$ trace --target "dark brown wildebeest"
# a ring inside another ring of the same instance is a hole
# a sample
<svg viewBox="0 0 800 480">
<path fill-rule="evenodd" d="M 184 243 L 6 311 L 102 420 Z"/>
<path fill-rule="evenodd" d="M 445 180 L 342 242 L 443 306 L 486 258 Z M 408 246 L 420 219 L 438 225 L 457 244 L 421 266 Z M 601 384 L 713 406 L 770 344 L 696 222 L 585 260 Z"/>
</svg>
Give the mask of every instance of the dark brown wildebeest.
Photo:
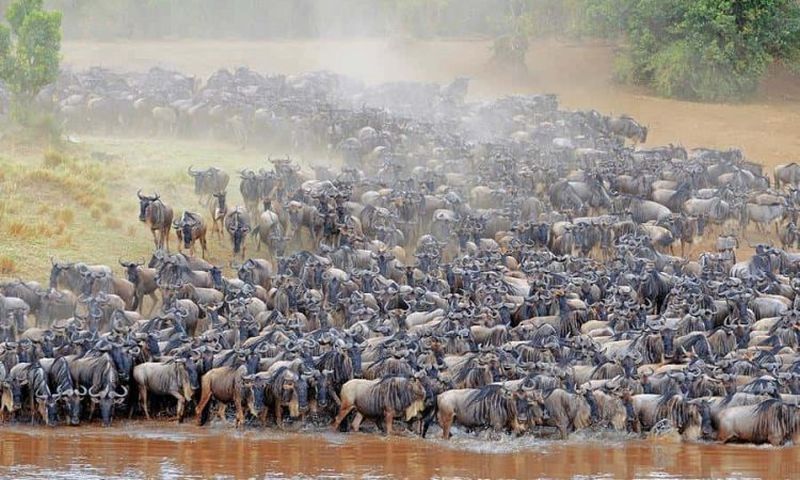
<svg viewBox="0 0 800 480">
<path fill-rule="evenodd" d="M 224 220 L 228 212 L 226 201 L 226 192 L 214 193 L 213 195 L 217 201 L 210 204 L 210 212 L 212 216 L 212 233 L 217 233 L 218 238 L 222 239 L 222 232 L 224 228 Z"/>
<path fill-rule="evenodd" d="M 152 313 L 159 300 L 156 294 L 158 287 L 156 283 L 156 278 L 157 270 L 154 268 L 147 268 L 143 266 L 145 262 L 136 263 L 119 261 L 120 265 L 124 267 L 128 281 L 134 285 L 135 289 L 134 303 L 131 310 L 137 310 L 142 314 L 143 296 L 148 295 L 152 302 L 149 313 Z"/>
<path fill-rule="evenodd" d="M 195 253 L 194 246 L 196 241 L 200 241 L 202 252 L 202 258 L 205 258 L 207 249 L 206 233 L 207 229 L 205 223 L 199 214 L 187 211 L 184 211 L 180 218 L 173 221 L 173 226 L 176 231 L 176 235 L 180 243 L 184 249 L 188 249 L 193 257 Z"/>
<path fill-rule="evenodd" d="M 246 211 L 241 207 L 237 207 L 227 215 L 225 219 L 225 230 L 229 233 L 233 247 L 233 251 L 234 257 L 240 255 L 244 259 L 246 247 L 245 240 L 247 235 L 251 230 L 249 217 Z"/>
<path fill-rule="evenodd" d="M 139 220 L 146 223 L 149 227 L 153 236 L 155 248 L 165 248 L 169 252 L 169 234 L 173 218 L 173 209 L 162 202 L 158 193 L 153 196 L 143 196 L 140 189 L 137 193 L 140 203 L 140 207 Z"/>
</svg>

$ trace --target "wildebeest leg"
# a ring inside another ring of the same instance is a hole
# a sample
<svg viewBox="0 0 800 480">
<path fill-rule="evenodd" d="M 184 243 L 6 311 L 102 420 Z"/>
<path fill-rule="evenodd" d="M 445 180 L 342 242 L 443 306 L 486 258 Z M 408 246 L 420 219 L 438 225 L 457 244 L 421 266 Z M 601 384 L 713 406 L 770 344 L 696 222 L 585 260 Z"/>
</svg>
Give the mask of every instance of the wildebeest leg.
<svg viewBox="0 0 800 480">
<path fill-rule="evenodd" d="M 283 430 L 284 426 L 283 427 L 282 415 L 283 411 L 282 410 L 282 406 L 278 403 L 276 403 L 275 407 L 276 425 L 279 429 Z"/>
<path fill-rule="evenodd" d="M 147 388 L 143 385 L 139 390 L 139 401 L 141 406 L 144 411 L 146 419 L 150 420 L 149 410 L 148 405 L 148 401 Z M 131 412 L 134 410 L 131 408 Z"/>
<path fill-rule="evenodd" d="M 202 389 L 201 398 L 196 409 L 196 421 L 199 426 L 202 426 L 204 422 L 204 415 L 206 407 L 212 396 L 211 386 L 204 384 Z"/>
<path fill-rule="evenodd" d="M 359 432 L 360 428 L 360 426 L 364 418 L 362 414 L 358 412 L 356 412 L 356 413 L 353 420 L 351 424 L 351 431 L 358 432 Z"/>
<path fill-rule="evenodd" d="M 568 436 L 568 426 L 567 422 L 560 422 L 557 426 L 558 429 L 562 440 L 566 440 Z"/>
<path fill-rule="evenodd" d="M 152 313 L 156 307 L 159 301 L 159 300 L 155 292 L 153 292 L 149 294 L 152 303 L 148 312 L 148 316 L 152 314 Z M 141 304 L 140 306 L 140 313 L 141 311 Z M 142 298 L 142 302 L 143 304 L 143 300 Z"/>
<path fill-rule="evenodd" d="M 452 423 L 453 419 L 453 415 L 443 411 L 440 409 L 437 416 L 438 422 L 442 429 L 442 439 L 450 439 L 450 430 Z"/>
<path fill-rule="evenodd" d="M 335 431 L 338 431 L 341 423 L 354 407 L 353 405 L 343 403 L 340 407 L 339 412 L 335 418 L 333 426 Z"/>
<path fill-rule="evenodd" d="M 156 229 L 151 229 L 151 233 L 153 237 L 154 244 L 156 249 L 160 248 L 160 240 L 158 237 L 158 230 Z"/>
<path fill-rule="evenodd" d="M 393 434 L 392 429 L 393 425 L 394 413 L 391 409 L 386 409 L 384 413 L 384 417 L 386 433 L 387 436 L 391 436 Z"/>
<path fill-rule="evenodd" d="M 236 411 L 236 427 L 241 428 L 244 424 L 244 411 L 241 399 L 237 398 L 234 402 Z"/>
<path fill-rule="evenodd" d="M 176 411 L 177 417 L 177 422 L 182 424 L 185 407 L 186 399 L 180 394 L 176 394 L 175 396 L 177 400 L 177 407 Z"/>
<path fill-rule="evenodd" d="M 204 259 L 206 258 L 207 246 L 207 242 L 205 236 L 200 237 L 200 241 L 202 249 L 202 258 Z"/>
</svg>

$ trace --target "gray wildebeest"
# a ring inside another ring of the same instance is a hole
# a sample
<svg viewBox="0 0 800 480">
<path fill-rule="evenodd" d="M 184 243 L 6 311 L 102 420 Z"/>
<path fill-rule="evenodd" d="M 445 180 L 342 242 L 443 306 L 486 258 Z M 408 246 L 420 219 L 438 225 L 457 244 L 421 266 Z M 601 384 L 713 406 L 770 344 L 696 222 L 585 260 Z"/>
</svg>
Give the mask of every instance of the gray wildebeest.
<svg viewBox="0 0 800 480">
<path fill-rule="evenodd" d="M 156 128 L 156 135 L 174 135 L 176 131 L 177 121 L 177 111 L 171 107 L 157 106 L 151 110 L 153 120 Z"/>
<path fill-rule="evenodd" d="M 777 165 L 774 170 L 775 188 L 780 189 L 781 187 L 781 183 L 788 184 L 796 186 L 800 186 L 800 165 L 794 162 L 787 164 Z"/>
<path fill-rule="evenodd" d="M 140 407 L 144 410 L 146 418 L 150 419 L 148 403 L 148 395 L 153 394 L 161 396 L 173 396 L 177 401 L 177 422 L 182 422 L 186 403 L 192 400 L 194 391 L 199 388 L 198 374 L 195 362 L 192 358 L 175 358 L 170 361 L 162 363 L 158 362 L 145 362 L 134 367 L 133 376 L 138 386 Z"/>
<path fill-rule="evenodd" d="M 516 434 L 521 434 L 524 430 L 523 426 L 528 420 L 529 413 L 534 405 L 539 407 L 537 420 L 541 418 L 543 401 L 541 393 L 533 390 L 528 391 L 521 387 L 515 390 L 510 390 L 500 385 L 493 384 L 476 389 L 457 389 L 445 391 L 437 396 L 437 420 L 443 431 L 443 439 L 450 439 L 450 427 L 454 421 L 467 427 L 480 427 L 489 426 L 495 433 L 499 433 L 501 429 L 507 428 Z"/>
<path fill-rule="evenodd" d="M 635 144 L 642 143 L 646 143 L 648 132 L 648 128 L 635 121 L 632 117 L 624 114 L 618 117 L 608 117 L 605 122 L 607 131 L 612 134 L 620 136 L 634 141 Z"/>
<path fill-rule="evenodd" d="M 755 443 L 763 443 L 767 442 L 777 447 L 790 439 L 795 445 L 800 438 L 800 415 L 796 406 L 785 404 L 776 399 L 768 399 L 756 405 L 728 407 L 719 412 L 719 425 L 717 439 L 722 442 L 737 440 Z"/>
<path fill-rule="evenodd" d="M 387 377 L 382 379 L 370 380 L 356 379 L 348 381 L 343 385 L 340 395 L 341 406 L 334 422 L 334 430 L 338 430 L 341 423 L 350 412 L 354 409 L 358 412 L 352 426 L 353 431 L 358 431 L 361 421 L 365 417 L 373 419 L 384 418 L 386 435 L 391 435 L 394 417 L 400 417 L 405 421 L 409 421 L 417 417 L 424 409 L 426 395 L 424 387 L 417 378 L 393 377 Z"/>
<path fill-rule="evenodd" d="M 173 218 L 173 209 L 162 202 L 158 193 L 153 196 L 143 196 L 140 189 L 137 193 L 140 203 L 139 220 L 147 224 L 149 227 L 153 236 L 155 248 L 164 248 L 169 252 L 169 234 Z"/>
<path fill-rule="evenodd" d="M 219 168 L 212 166 L 205 170 L 194 170 L 191 165 L 188 169 L 188 174 L 194 178 L 194 192 L 200 197 L 201 203 L 205 199 L 216 193 L 222 192 L 226 191 L 230 178 L 228 174 Z"/>
</svg>

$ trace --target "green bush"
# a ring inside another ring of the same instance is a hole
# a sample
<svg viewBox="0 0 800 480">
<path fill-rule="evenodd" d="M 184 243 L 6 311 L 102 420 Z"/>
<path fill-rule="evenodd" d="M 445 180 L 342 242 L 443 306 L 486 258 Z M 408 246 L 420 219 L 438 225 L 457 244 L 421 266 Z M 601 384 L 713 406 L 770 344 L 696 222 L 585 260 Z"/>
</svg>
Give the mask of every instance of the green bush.
<svg viewBox="0 0 800 480">
<path fill-rule="evenodd" d="M 29 114 L 28 108 L 32 100 L 43 87 L 55 81 L 59 71 L 59 55 L 61 40 L 61 12 L 43 11 L 43 0 L 13 0 L 6 10 L 6 15 L 9 25 L 0 25 L 0 77 L 6 83 L 13 95 L 13 114 L 20 120 L 25 120 Z"/>
<path fill-rule="evenodd" d="M 617 64 L 617 77 L 625 82 L 650 86 L 660 95 L 706 101 L 715 101 L 745 98 L 756 90 L 760 79 L 773 61 L 783 61 L 791 68 L 800 69 L 800 4 L 793 0 L 585 0 L 587 4 L 585 25 L 591 25 L 594 33 L 613 35 L 615 30 L 623 35 L 625 44 L 622 55 Z"/>
</svg>

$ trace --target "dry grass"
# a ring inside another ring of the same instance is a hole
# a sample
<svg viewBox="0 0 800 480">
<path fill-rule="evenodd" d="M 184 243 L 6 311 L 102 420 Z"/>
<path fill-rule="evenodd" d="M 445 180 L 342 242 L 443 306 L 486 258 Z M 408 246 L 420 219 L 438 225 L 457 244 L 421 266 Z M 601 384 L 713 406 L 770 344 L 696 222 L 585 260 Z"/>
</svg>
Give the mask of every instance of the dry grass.
<svg viewBox="0 0 800 480">
<path fill-rule="evenodd" d="M 62 152 L 49 149 L 44 153 L 43 164 L 46 168 L 57 168 L 71 161 L 63 152 Z"/>
<path fill-rule="evenodd" d="M 122 222 L 118 219 L 113 217 L 106 217 L 104 220 L 103 225 L 107 228 L 117 230 L 121 229 L 123 226 Z"/>
<path fill-rule="evenodd" d="M 5 275 L 10 275 L 16 273 L 16 264 L 13 259 L 7 256 L 0 256 L 0 274 Z"/>
<path fill-rule="evenodd" d="M 19 240 L 29 240 L 35 237 L 37 233 L 37 229 L 25 222 L 19 221 L 11 221 L 6 227 L 6 233 L 8 237 Z"/>
<path fill-rule="evenodd" d="M 7 148 L 0 140 L 0 151 L 9 152 L 0 157 L 1 186 L 6 195 L 0 197 L 0 233 L 4 241 L 0 244 L 0 254 L 14 260 L 13 275 L 45 282 L 49 268 L 49 255 L 70 261 L 87 261 L 115 266 L 117 258 L 149 258 L 153 246 L 151 233 L 138 219 L 138 203 L 136 192 L 140 187 L 145 193 L 157 192 L 177 213 L 186 209 L 206 214 L 205 209 L 198 205 L 186 169 L 192 163 L 199 169 L 213 164 L 231 172 L 246 167 L 256 168 L 264 166 L 267 155 L 274 152 L 250 150 L 242 153 L 235 146 L 205 142 L 189 142 L 161 139 L 82 137 L 84 145 L 70 146 L 64 151 L 40 148 Z M 230 245 L 212 238 L 209 246 L 211 255 L 209 260 L 220 265 L 228 265 L 230 258 Z M 95 161 L 90 157 L 92 151 L 102 151 L 121 159 L 113 163 Z M 235 179 L 229 185 L 232 203 L 241 205 Z M 176 245 L 173 232 L 170 244 Z"/>
<path fill-rule="evenodd" d="M 55 215 L 56 219 L 65 224 L 71 224 L 75 218 L 75 214 L 73 210 L 67 207 L 66 207 L 59 210 Z"/>
</svg>

